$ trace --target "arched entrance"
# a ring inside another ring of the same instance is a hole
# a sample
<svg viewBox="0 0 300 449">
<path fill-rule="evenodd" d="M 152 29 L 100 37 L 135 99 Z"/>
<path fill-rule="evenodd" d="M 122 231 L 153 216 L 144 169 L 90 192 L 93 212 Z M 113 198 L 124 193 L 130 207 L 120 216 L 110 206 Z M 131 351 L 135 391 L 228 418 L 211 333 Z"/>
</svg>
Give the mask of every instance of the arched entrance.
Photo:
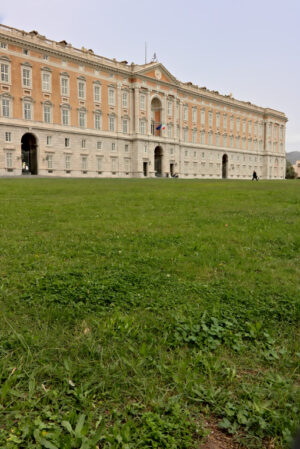
<svg viewBox="0 0 300 449">
<path fill-rule="evenodd" d="M 25 133 L 21 139 L 22 159 L 22 174 L 26 174 L 37 175 L 37 141 L 34 135 L 30 133 Z"/>
<path fill-rule="evenodd" d="M 225 153 L 222 158 L 222 178 L 225 179 L 227 178 L 228 174 L 228 157 Z"/>
<path fill-rule="evenodd" d="M 151 102 L 151 131 L 152 135 L 156 136 L 160 136 L 161 134 L 161 125 L 162 127 L 161 119 L 161 115 L 162 105 L 160 99 L 156 97 L 154 97 Z"/>
<path fill-rule="evenodd" d="M 158 145 L 155 149 L 154 154 L 154 160 L 155 176 L 160 177 L 162 176 L 162 159 L 163 155 L 162 148 L 159 146 Z"/>
</svg>

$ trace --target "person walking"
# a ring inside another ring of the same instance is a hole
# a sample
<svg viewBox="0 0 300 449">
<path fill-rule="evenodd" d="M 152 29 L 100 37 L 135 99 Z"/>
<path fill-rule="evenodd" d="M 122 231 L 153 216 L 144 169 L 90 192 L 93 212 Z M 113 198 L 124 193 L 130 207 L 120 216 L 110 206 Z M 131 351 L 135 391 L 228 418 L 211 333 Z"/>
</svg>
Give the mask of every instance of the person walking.
<svg viewBox="0 0 300 449">
<path fill-rule="evenodd" d="M 254 180 L 258 181 L 258 177 L 256 172 L 254 169 L 252 177 L 252 182 Z"/>
</svg>

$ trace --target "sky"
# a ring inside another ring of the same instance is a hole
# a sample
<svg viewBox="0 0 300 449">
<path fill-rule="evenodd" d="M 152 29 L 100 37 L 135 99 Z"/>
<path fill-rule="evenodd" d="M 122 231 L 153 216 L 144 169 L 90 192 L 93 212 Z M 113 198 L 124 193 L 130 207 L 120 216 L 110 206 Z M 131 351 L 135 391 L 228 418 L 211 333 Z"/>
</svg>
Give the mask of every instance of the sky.
<svg viewBox="0 0 300 449">
<path fill-rule="evenodd" d="M 145 59 L 145 40 L 147 44 L 148 63 L 155 52 L 159 61 L 177 78 L 183 82 L 190 81 L 200 86 L 226 94 L 232 93 L 236 99 L 283 111 L 288 118 L 286 138 L 286 151 L 300 151 L 300 59 L 299 55 L 300 35 L 300 0 L 150 0 L 62 0 L 0 0 L 0 23 L 27 31 L 35 30 L 51 39 L 59 41 L 65 40 L 78 48 L 84 47 L 93 49 L 96 54 L 110 58 L 143 64 Z"/>
</svg>

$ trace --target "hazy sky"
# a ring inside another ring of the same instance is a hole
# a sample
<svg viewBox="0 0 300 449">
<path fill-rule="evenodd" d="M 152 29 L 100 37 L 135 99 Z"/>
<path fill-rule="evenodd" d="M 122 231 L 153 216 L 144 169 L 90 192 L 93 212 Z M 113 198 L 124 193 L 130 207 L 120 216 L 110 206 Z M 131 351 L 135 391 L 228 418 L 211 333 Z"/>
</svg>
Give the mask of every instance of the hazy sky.
<svg viewBox="0 0 300 449">
<path fill-rule="evenodd" d="M 76 47 L 92 48 L 96 53 L 106 57 L 138 63 L 144 63 L 144 41 L 148 42 L 148 59 L 156 52 L 158 58 L 175 77 L 182 81 L 189 81 L 224 94 L 232 93 L 236 99 L 250 101 L 260 106 L 273 108 L 285 112 L 289 120 L 287 124 L 287 151 L 300 150 L 300 0 L 180 0 L 113 0 L 11 0 L 7 1 L 1 0 L 0 7 L 0 23 L 28 31 L 35 30 L 53 40 L 65 40 Z"/>
</svg>

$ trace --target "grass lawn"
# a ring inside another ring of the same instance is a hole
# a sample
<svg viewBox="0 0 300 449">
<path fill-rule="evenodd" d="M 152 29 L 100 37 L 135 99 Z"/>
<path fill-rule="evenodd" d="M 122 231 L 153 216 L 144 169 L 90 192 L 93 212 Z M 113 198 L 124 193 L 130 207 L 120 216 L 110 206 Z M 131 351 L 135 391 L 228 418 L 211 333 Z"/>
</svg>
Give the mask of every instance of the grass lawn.
<svg viewBox="0 0 300 449">
<path fill-rule="evenodd" d="M 34 179 L 0 179 L 0 302 L 0 448 L 38 449 L 153 448 L 182 449 L 198 448 L 205 437 L 204 421 L 216 424 L 246 448 L 259 447 L 286 448 L 299 423 L 299 399 L 300 207 L 300 183 L 296 181 L 249 181 L 117 180 Z"/>
</svg>

